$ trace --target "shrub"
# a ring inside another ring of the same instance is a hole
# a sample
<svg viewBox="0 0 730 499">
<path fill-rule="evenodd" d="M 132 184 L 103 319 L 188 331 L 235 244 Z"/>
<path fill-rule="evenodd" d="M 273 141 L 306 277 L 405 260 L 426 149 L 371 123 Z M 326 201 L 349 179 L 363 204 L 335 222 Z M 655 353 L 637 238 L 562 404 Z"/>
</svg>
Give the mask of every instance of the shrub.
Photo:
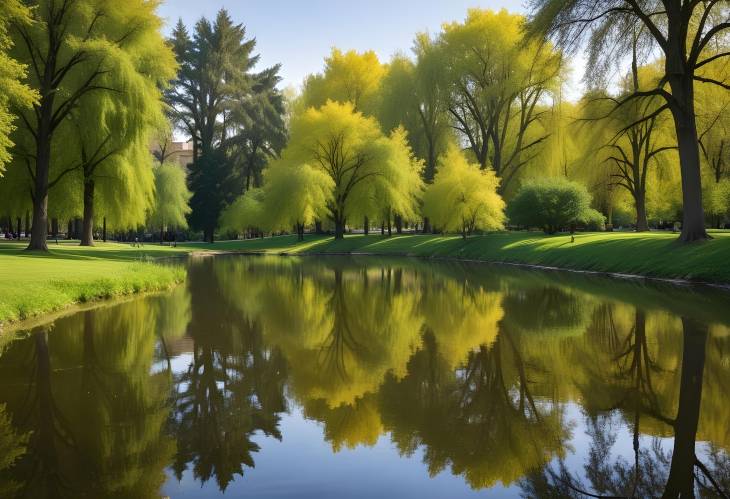
<svg viewBox="0 0 730 499">
<path fill-rule="evenodd" d="M 540 227 L 547 233 L 552 234 L 562 229 L 582 225 L 590 226 L 595 228 L 604 226 L 604 218 L 602 214 L 590 207 L 591 201 L 591 196 L 583 185 L 560 177 L 533 180 L 525 183 L 509 205 L 507 213 L 512 224 L 528 227 Z"/>
</svg>

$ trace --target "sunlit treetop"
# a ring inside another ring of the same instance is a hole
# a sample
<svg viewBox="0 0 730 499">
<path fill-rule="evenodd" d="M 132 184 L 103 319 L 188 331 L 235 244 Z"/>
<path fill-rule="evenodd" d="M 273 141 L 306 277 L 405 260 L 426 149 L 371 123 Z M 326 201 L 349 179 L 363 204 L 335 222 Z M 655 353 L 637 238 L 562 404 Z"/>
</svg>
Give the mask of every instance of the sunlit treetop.
<svg viewBox="0 0 730 499">
<path fill-rule="evenodd" d="M 386 66 L 381 64 L 375 52 L 371 51 L 360 53 L 353 50 L 343 52 L 339 49 L 333 48 L 330 56 L 325 59 L 325 67 L 323 73 L 312 75 L 306 80 L 303 96 L 305 106 L 311 106 L 318 107 L 331 100 L 343 103 L 348 102 L 353 104 L 355 110 L 369 114 L 376 112 L 381 82 L 386 72 Z"/>
</svg>

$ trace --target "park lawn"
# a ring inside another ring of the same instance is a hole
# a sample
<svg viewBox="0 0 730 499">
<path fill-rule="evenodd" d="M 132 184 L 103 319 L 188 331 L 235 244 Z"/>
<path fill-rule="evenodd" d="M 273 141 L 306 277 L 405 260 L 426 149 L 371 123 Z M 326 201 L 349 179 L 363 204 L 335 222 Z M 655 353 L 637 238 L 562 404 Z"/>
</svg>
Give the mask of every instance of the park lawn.
<svg viewBox="0 0 730 499">
<path fill-rule="evenodd" d="M 58 311 L 75 304 L 136 293 L 165 290 L 184 280 L 184 269 L 175 266 L 150 263 L 151 257 L 173 254 L 169 249 L 146 247 L 139 250 L 128 245 L 109 243 L 90 248 L 81 248 L 75 243 L 49 244 L 50 252 L 46 254 L 22 251 L 27 243 L 0 242 L 0 325 Z"/>
<path fill-rule="evenodd" d="M 293 235 L 254 240 L 225 242 L 206 246 L 212 249 L 295 254 L 332 254 L 351 253 L 463 259 L 536 265 L 611 273 L 627 274 L 670 279 L 680 279 L 730 285 L 730 232 L 712 232 L 713 240 L 685 245 L 678 243 L 676 234 L 662 232 L 642 233 L 617 232 L 611 233 L 576 233 L 574 244 L 570 242 L 570 235 L 565 234 L 550 236 L 535 232 L 504 232 L 470 237 L 465 241 L 458 236 L 410 235 L 387 237 L 379 235 L 350 235 L 339 241 L 323 236 L 307 236 L 302 244 Z"/>
</svg>

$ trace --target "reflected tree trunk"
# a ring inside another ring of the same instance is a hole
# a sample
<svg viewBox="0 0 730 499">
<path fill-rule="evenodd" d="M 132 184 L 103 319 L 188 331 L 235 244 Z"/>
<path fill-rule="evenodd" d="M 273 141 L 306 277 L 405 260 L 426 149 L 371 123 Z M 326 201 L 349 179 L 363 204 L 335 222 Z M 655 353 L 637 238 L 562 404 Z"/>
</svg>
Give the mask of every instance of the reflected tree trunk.
<svg viewBox="0 0 730 499">
<path fill-rule="evenodd" d="M 669 476 L 662 498 L 687 498 L 694 497 L 695 440 L 699 420 L 706 346 L 708 335 L 708 326 L 693 319 L 683 318 L 683 352 L 678 413 L 674 425 L 675 435 L 671 466 Z"/>
</svg>

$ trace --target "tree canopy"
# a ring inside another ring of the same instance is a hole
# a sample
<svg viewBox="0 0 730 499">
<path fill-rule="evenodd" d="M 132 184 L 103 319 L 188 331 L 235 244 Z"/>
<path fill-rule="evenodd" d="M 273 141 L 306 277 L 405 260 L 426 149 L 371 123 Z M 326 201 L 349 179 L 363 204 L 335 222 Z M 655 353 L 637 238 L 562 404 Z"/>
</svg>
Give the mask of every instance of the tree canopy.
<svg viewBox="0 0 730 499">
<path fill-rule="evenodd" d="M 480 169 L 478 164 L 469 163 L 463 153 L 456 146 L 451 145 L 439 160 L 438 170 L 433 184 L 428 187 L 424 196 L 424 214 L 430 218 L 435 227 L 445 231 L 454 231 L 462 233 L 463 237 L 475 230 L 497 230 L 503 228 L 504 220 L 504 202 L 497 193 L 499 180 L 493 171 Z"/>
</svg>

